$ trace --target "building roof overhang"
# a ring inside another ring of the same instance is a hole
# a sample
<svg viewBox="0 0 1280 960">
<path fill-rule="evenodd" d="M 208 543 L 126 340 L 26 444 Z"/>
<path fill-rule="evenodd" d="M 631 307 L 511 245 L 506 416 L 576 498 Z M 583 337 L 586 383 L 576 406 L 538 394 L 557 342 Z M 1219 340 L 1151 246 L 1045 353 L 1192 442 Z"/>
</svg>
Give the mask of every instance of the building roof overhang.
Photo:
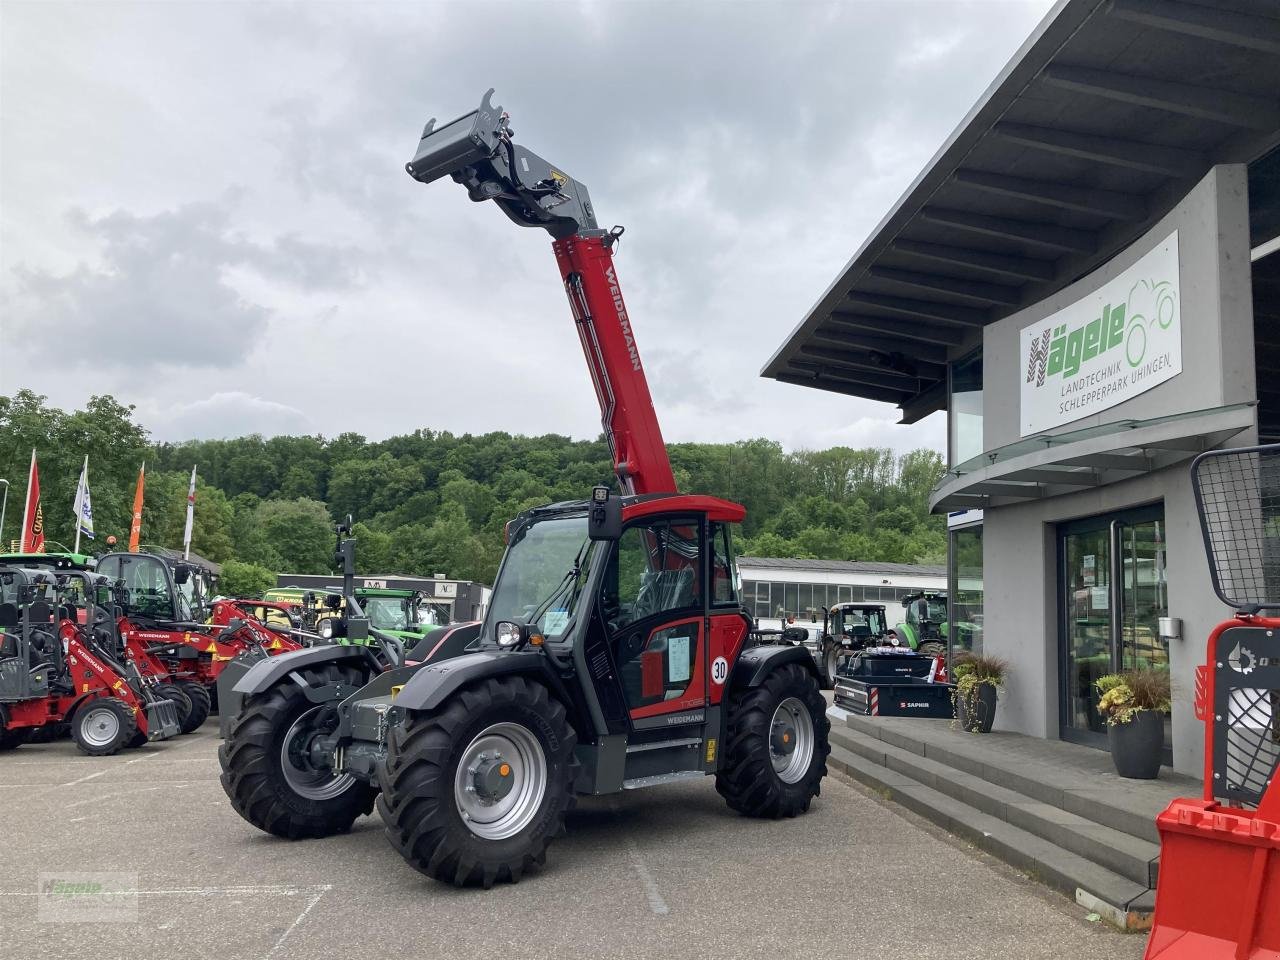
<svg viewBox="0 0 1280 960">
<path fill-rule="evenodd" d="M 1239 404 L 1148 420 L 1119 421 L 1059 434 L 1033 436 L 984 454 L 948 470 L 930 496 L 931 512 L 992 508 L 1056 496 L 1129 479 L 1171 466 L 1219 445 L 1255 425 L 1253 404 Z"/>
<path fill-rule="evenodd" d="M 955 131 L 762 370 L 761 376 L 898 405 L 907 424 L 946 406 L 947 359 L 980 342 L 982 327 L 1049 296 L 1094 269 L 1148 231 L 1216 164 L 1254 161 L 1280 144 L 1280 19 L 1274 0 L 1217 0 L 1213 4 L 1175 0 L 1062 0 L 1046 17 Z"/>
</svg>

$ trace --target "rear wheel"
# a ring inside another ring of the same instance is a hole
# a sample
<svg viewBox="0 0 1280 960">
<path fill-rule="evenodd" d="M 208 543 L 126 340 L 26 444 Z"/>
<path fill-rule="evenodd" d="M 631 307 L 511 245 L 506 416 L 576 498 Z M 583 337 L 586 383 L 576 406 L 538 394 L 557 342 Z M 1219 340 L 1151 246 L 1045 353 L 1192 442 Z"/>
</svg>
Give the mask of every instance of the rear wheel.
<svg viewBox="0 0 1280 960">
<path fill-rule="evenodd" d="M 823 645 L 820 669 L 821 689 L 833 689 L 838 666 L 838 649 L 834 643 L 828 643 Z"/>
<path fill-rule="evenodd" d="M 947 652 L 945 643 L 931 641 L 919 645 L 917 652 L 922 655 L 937 657 L 945 657 Z"/>
<path fill-rule="evenodd" d="M 87 701 L 76 711 L 71 724 L 71 735 L 77 746 L 84 753 L 91 756 L 102 756 L 113 755 L 132 742 L 138 733 L 137 722 L 131 707 L 121 700 L 113 697 L 101 697 Z"/>
<path fill-rule="evenodd" d="M 170 699 L 174 704 L 178 722 L 181 732 L 186 732 L 185 726 L 192 709 L 191 701 L 184 691 L 174 684 L 168 683 L 157 684 L 153 691 L 158 699 Z"/>
<path fill-rule="evenodd" d="M 22 727 L 7 729 L 9 714 L 4 707 L 0 705 L 0 751 L 6 751 L 14 749 L 32 740 L 32 734 L 34 730 L 39 728 Z"/>
<path fill-rule="evenodd" d="M 723 767 L 716 777 L 716 787 L 731 808 L 746 815 L 770 818 L 793 817 L 808 810 L 812 799 L 820 794 L 820 784 L 827 771 L 825 762 L 830 750 L 828 739 L 830 724 L 825 714 L 826 703 L 812 674 L 793 662 L 772 670 L 759 685 L 733 694 L 728 707 L 728 732 Z"/>
<path fill-rule="evenodd" d="M 205 686 L 193 681 L 184 681 L 176 685 L 186 695 L 191 704 L 191 710 L 187 717 L 186 721 L 181 724 L 181 734 L 187 734 L 193 732 L 201 727 L 208 718 L 211 710 L 211 695 Z"/>
<path fill-rule="evenodd" d="M 564 816 L 573 804 L 576 734 L 568 723 L 565 707 L 542 685 L 518 676 L 486 680 L 456 692 L 435 712 L 412 711 L 389 735 L 387 763 L 380 773 L 382 792 L 378 804 L 390 841 L 412 867 L 435 879 L 459 886 L 478 885 L 487 888 L 500 881 L 517 882 L 529 868 L 544 865 L 547 844 L 563 829 Z"/>
<path fill-rule="evenodd" d="M 356 818 L 372 811 L 376 790 L 371 785 L 348 774 L 335 775 L 327 763 L 330 758 L 322 741 L 337 726 L 336 702 L 318 705 L 308 699 L 304 690 L 289 678 L 263 692 L 247 697 L 218 753 L 222 768 L 221 783 L 237 812 L 246 820 L 266 832 L 291 839 L 316 838 L 348 831 Z M 309 687 L 319 687 L 331 682 L 356 687 L 364 680 L 358 671 L 332 665 L 303 673 Z"/>
</svg>

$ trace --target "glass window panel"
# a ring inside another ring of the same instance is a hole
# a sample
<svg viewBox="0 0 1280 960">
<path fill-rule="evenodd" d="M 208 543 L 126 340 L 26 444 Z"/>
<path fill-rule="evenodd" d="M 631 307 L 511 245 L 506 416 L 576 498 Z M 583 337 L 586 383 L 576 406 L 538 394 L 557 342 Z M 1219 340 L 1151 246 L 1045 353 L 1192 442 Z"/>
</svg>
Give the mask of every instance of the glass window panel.
<svg viewBox="0 0 1280 960">
<path fill-rule="evenodd" d="M 980 351 L 951 366 L 950 380 L 951 386 L 948 420 L 950 437 L 949 450 L 952 465 L 960 464 L 983 453 L 983 359 Z"/>
<path fill-rule="evenodd" d="M 949 638 L 953 652 L 981 653 L 983 612 L 983 527 L 977 526 L 956 530 L 951 535 L 951 548 L 949 552 L 949 603 L 948 619 L 951 626 Z"/>
<path fill-rule="evenodd" d="M 796 613 L 798 601 L 798 586 L 795 584 L 782 584 L 782 591 L 781 616 L 786 617 L 794 617 Z M 778 601 L 775 596 L 775 603 Z"/>
</svg>

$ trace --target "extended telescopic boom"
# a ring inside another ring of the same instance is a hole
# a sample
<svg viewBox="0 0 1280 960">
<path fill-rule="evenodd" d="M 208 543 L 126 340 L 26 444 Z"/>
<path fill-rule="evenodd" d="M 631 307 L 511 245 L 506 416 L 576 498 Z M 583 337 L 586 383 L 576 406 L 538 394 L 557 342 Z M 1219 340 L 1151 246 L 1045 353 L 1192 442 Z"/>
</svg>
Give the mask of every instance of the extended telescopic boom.
<svg viewBox="0 0 1280 960">
<path fill-rule="evenodd" d="M 600 230 L 585 186 L 513 141 L 507 112 L 491 105 L 492 88 L 484 96 L 479 108 L 437 128 L 434 118 L 426 125 L 415 155 L 405 168 L 417 180 L 426 184 L 448 176 L 467 188 L 472 201 L 493 200 L 517 225 L 545 228 L 554 239 L 553 246 L 601 409 L 602 424 L 611 449 L 615 473 L 625 494 L 675 493 L 675 482 L 614 266 L 611 252 L 623 229 Z"/>
</svg>

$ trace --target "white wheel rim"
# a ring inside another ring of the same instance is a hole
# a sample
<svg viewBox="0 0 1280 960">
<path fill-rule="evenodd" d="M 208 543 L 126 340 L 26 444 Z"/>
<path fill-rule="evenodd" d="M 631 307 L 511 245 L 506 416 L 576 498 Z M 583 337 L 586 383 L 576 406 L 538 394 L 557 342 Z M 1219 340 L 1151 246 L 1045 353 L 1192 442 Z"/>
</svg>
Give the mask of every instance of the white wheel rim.
<svg viewBox="0 0 1280 960">
<path fill-rule="evenodd" d="M 282 743 L 280 760 L 282 772 L 287 784 L 297 794 L 307 799 L 321 801 L 332 799 L 339 796 L 351 787 L 356 778 L 349 774 L 335 776 L 329 771 L 316 769 L 300 761 L 307 747 L 313 727 L 311 718 L 324 707 L 316 706 L 306 711 L 296 719 L 287 732 Z"/>
<path fill-rule="evenodd" d="M 547 793 L 548 775 L 546 758 L 540 741 L 533 732 L 521 724 L 506 722 L 492 725 L 479 733 L 462 753 L 455 772 L 454 795 L 459 814 L 472 834 L 487 840 L 502 840 L 517 834 L 527 827 L 537 814 Z"/>
<path fill-rule="evenodd" d="M 108 707 L 96 707 L 90 709 L 81 724 L 81 734 L 86 743 L 96 747 L 102 747 L 108 745 L 114 741 L 120 732 L 120 721 L 116 712 Z"/>
<path fill-rule="evenodd" d="M 770 726 L 769 739 L 770 758 L 774 771 L 784 783 L 792 784 L 801 781 L 810 765 L 814 749 L 814 733 L 812 719 L 806 706 L 798 698 L 790 697 L 783 700 L 776 709 Z"/>
</svg>

